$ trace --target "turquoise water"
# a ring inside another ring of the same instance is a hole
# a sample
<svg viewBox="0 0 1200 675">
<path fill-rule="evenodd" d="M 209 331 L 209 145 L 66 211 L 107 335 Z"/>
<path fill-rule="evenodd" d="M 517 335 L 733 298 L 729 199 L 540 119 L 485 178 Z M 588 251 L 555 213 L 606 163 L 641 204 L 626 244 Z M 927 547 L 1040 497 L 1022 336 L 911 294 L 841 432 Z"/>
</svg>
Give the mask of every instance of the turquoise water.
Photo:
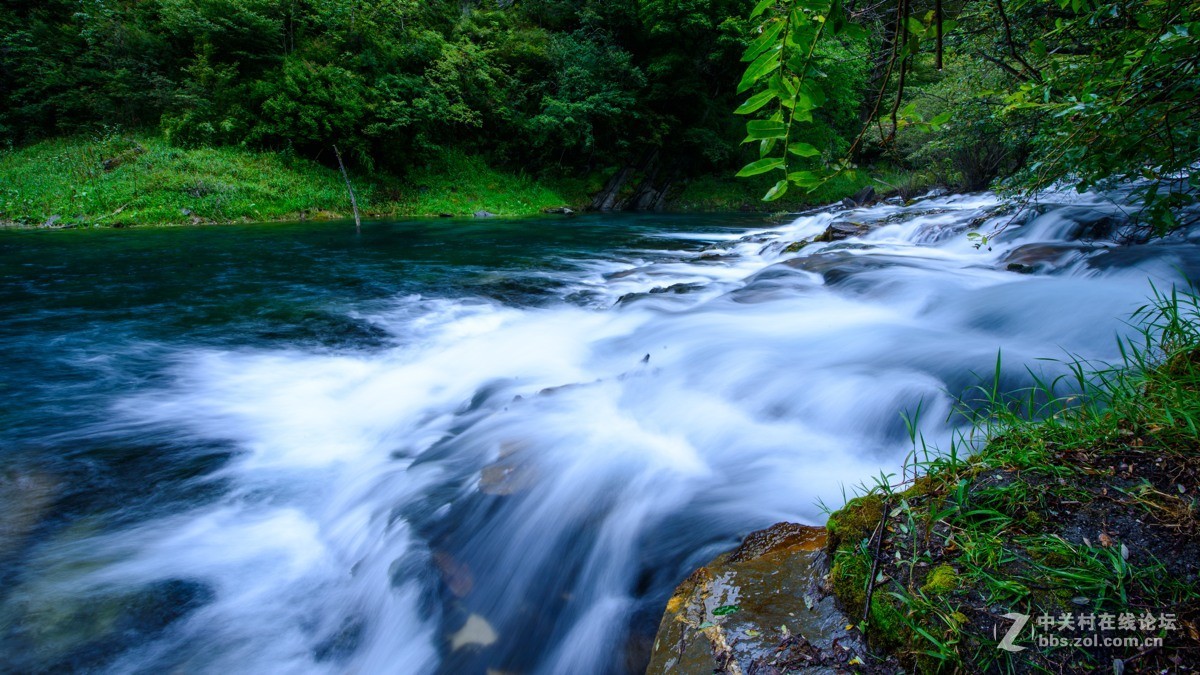
<svg viewBox="0 0 1200 675">
<path fill-rule="evenodd" d="M 567 298 L 570 282 L 599 261 L 645 261 L 668 255 L 680 242 L 660 236 L 679 231 L 725 234 L 763 223 L 755 216 L 587 216 L 484 221 L 444 219 L 365 223 L 360 234 L 344 222 L 121 230 L 54 231 L 0 230 L 0 454 L 5 464 L 0 499 L 9 504 L 8 522 L 0 521 L 0 579 L 5 610 L 0 616 L 0 661 L 21 670 L 100 667 L 161 632 L 165 626 L 212 598 L 211 588 L 193 580 L 158 581 L 135 590 L 132 610 L 126 593 L 99 592 L 112 606 L 105 617 L 91 616 L 75 599 L 51 619 L 21 606 L 20 593 L 52 573 L 38 556 L 76 538 L 101 537 L 167 514 L 184 512 L 229 495 L 219 471 L 240 451 L 235 442 L 184 436 L 168 425 L 150 429 L 113 410 L 124 400 L 168 384 L 181 357 L 197 350 L 299 350 L 315 353 L 369 353 L 390 350 L 406 340 L 405 330 L 373 320 L 395 308 L 398 298 L 446 299 L 518 307 L 591 302 L 585 293 Z"/>
</svg>

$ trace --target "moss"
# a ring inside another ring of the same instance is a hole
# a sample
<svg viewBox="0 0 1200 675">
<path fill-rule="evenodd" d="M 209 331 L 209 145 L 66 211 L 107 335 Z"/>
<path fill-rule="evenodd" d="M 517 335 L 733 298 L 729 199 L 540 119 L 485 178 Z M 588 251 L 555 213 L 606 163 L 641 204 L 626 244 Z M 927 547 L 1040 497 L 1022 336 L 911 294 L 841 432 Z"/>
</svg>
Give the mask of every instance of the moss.
<svg viewBox="0 0 1200 675">
<path fill-rule="evenodd" d="M 856 498 L 847 503 L 845 507 L 831 514 L 827 523 L 828 539 L 828 551 L 836 551 L 845 544 L 852 545 L 871 536 L 883 517 L 883 502 L 880 496 L 872 494 Z"/>
<path fill-rule="evenodd" d="M 944 564 L 936 567 L 930 571 L 921 590 L 928 595 L 943 595 L 958 588 L 960 584 L 960 579 L 956 570 L 948 564 Z"/>
<path fill-rule="evenodd" d="M 782 252 L 786 254 L 797 253 L 811 243 L 809 240 L 804 240 L 791 243 Z"/>
<path fill-rule="evenodd" d="M 867 634 L 869 642 L 876 647 L 891 650 L 897 650 L 902 649 L 911 642 L 912 633 L 905 618 L 896 605 L 885 594 L 877 593 L 872 595 L 869 630 Z"/>
<path fill-rule="evenodd" d="M 865 591 L 867 578 L 870 573 L 870 566 L 866 556 L 848 552 L 842 552 L 837 555 L 829 576 L 831 586 L 834 594 L 844 607 L 861 609 L 865 603 Z"/>
</svg>

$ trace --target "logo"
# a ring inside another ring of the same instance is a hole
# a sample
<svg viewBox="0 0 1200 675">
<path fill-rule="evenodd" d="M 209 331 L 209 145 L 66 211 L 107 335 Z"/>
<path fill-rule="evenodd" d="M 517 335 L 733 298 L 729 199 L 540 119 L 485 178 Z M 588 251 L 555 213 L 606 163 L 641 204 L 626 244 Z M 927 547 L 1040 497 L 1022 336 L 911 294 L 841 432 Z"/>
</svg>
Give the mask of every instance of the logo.
<svg viewBox="0 0 1200 675">
<path fill-rule="evenodd" d="M 1018 613 L 1006 613 L 1003 617 L 1013 620 L 1013 624 L 998 645 L 998 649 L 1002 649 L 1011 652 L 1017 652 L 1024 651 L 1026 647 L 1014 645 L 1014 641 L 1028 622 L 1030 618 L 1030 615 Z"/>
</svg>

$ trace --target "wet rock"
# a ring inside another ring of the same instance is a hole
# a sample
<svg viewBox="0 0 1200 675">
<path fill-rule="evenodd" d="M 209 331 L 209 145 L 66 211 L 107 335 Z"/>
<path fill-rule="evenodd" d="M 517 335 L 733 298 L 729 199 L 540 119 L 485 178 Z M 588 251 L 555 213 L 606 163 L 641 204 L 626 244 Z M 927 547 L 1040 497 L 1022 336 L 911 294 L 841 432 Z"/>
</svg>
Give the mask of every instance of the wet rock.
<svg viewBox="0 0 1200 675">
<path fill-rule="evenodd" d="M 628 277 L 636 274 L 640 271 L 638 267 L 605 274 L 604 277 L 607 280 L 619 279 Z"/>
<path fill-rule="evenodd" d="M 1056 214 L 1074 223 L 1066 235 L 1068 239 L 1097 240 L 1110 238 L 1125 220 L 1106 210 L 1084 207 L 1068 207 L 1061 210 Z"/>
<path fill-rule="evenodd" d="M 719 253 L 711 252 L 709 253 L 705 253 L 696 258 L 696 262 L 721 262 L 738 259 L 740 256 L 730 253 Z"/>
<path fill-rule="evenodd" d="M 920 267 L 922 260 L 913 257 L 878 255 L 859 255 L 844 249 L 837 251 L 825 252 L 815 255 L 793 258 L 767 268 L 750 279 L 753 282 L 766 273 L 778 267 L 819 274 L 827 285 L 836 285 L 862 273 L 896 267 Z"/>
<path fill-rule="evenodd" d="M 504 459 L 482 468 L 479 489 L 485 494 L 500 496 L 510 496 L 527 490 L 536 483 L 536 474 L 532 468 L 528 466 L 509 459 Z"/>
<path fill-rule="evenodd" d="M 871 226 L 863 223 L 848 221 L 838 221 L 829 225 L 824 233 L 814 238 L 813 241 L 818 242 L 830 242 L 839 241 L 856 236 L 860 236 L 870 231 Z"/>
<path fill-rule="evenodd" d="M 733 674 L 800 672 L 835 672 L 865 650 L 859 639 L 845 628 L 851 622 L 822 587 L 828 564 L 824 550 L 826 539 L 825 529 L 783 522 L 749 535 L 737 549 L 721 556 L 695 572 L 676 589 L 667 606 L 655 640 L 648 675 L 722 672 Z"/>
<path fill-rule="evenodd" d="M 474 212 L 473 216 L 476 218 L 490 218 L 497 217 L 497 214 L 485 210 L 481 210 Z"/>
<path fill-rule="evenodd" d="M 467 565 L 459 561 L 449 552 L 442 550 L 437 550 L 432 553 L 432 558 L 446 586 L 455 597 L 461 598 L 470 594 L 474 587 L 474 577 Z"/>
<path fill-rule="evenodd" d="M 1027 274 L 1059 267 L 1083 250 L 1079 245 L 1069 244 L 1038 243 L 1024 245 L 1015 249 L 1005 256 L 1000 262 L 1006 269 Z"/>
<path fill-rule="evenodd" d="M 706 286 L 701 283 L 680 283 L 665 287 L 656 287 L 647 292 L 642 292 L 630 293 L 623 295 L 617 300 L 617 304 L 622 306 L 627 305 L 635 301 L 661 295 L 680 295 L 687 294 L 702 289 Z"/>
<path fill-rule="evenodd" d="M 543 211 L 543 213 L 553 215 L 562 215 L 570 217 L 575 215 L 575 211 L 567 206 L 560 207 L 548 208 Z"/>
<path fill-rule="evenodd" d="M 180 579 L 168 579 L 136 589 L 75 595 L 59 595 L 36 587 L 19 589 L 28 600 L 0 608 L 0 625 L 21 627 L 19 631 L 8 636 L 26 648 L 11 648 L 4 656 L 12 658 L 0 672 L 99 672 L 118 654 L 163 633 L 170 625 L 215 598 L 213 590 L 198 582 Z"/>
<path fill-rule="evenodd" d="M 876 192 L 873 186 L 866 186 L 850 198 L 858 206 L 866 206 L 872 204 L 876 201 Z"/>
</svg>

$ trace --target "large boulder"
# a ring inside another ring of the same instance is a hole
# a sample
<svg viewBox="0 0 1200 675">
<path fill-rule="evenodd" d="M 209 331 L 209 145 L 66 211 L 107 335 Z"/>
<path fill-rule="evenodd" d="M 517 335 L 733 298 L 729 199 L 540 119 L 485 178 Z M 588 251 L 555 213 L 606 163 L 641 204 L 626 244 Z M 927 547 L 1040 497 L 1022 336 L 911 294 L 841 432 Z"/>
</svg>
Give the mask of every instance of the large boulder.
<svg viewBox="0 0 1200 675">
<path fill-rule="evenodd" d="M 784 673 L 835 673 L 860 662 L 858 655 L 866 652 L 857 634 L 846 629 L 853 622 L 841 612 L 823 586 L 828 569 L 825 529 L 790 523 L 781 523 L 749 535 L 736 550 L 722 555 L 696 571 L 676 589 L 667 606 L 657 634 L 647 675 L 718 673 L 733 675 L 780 675 Z"/>
</svg>

